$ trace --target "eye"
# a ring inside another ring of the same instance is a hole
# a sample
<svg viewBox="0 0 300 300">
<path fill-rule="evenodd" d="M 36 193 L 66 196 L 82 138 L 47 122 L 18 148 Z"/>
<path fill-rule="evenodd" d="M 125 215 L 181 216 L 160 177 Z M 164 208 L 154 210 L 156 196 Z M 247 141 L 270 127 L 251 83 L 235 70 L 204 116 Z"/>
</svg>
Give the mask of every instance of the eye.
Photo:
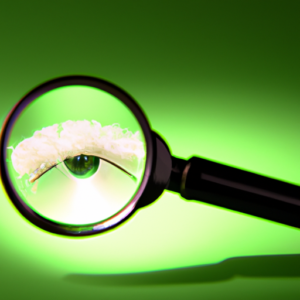
<svg viewBox="0 0 300 300">
<path fill-rule="evenodd" d="M 14 171 L 20 175 L 16 181 L 27 205 L 44 217 L 57 222 L 72 224 L 86 224 L 104 220 L 117 213 L 127 204 L 137 191 L 144 168 L 145 160 L 145 144 L 140 140 L 138 132 L 134 133 L 123 129 L 117 124 L 110 125 L 103 127 L 96 121 L 68 121 L 61 124 L 55 124 L 34 132 L 33 136 L 20 142 L 13 151 L 11 157 L 11 161 Z"/>
<path fill-rule="evenodd" d="M 82 178 L 82 179 L 91 177 L 92 175 L 96 173 L 99 167 L 100 160 L 99 157 L 83 155 L 79 155 L 69 159 L 65 159 L 64 163 L 73 176 L 77 177 L 78 178 Z"/>
</svg>

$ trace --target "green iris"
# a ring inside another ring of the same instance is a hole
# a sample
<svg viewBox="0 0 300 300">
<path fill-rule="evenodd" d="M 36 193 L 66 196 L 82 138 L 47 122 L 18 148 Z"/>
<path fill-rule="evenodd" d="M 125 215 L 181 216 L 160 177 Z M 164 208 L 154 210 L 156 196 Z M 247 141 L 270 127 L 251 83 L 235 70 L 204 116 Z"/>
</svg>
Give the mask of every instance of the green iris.
<svg viewBox="0 0 300 300">
<path fill-rule="evenodd" d="M 83 155 L 79 155 L 69 159 L 66 159 L 64 162 L 67 167 L 73 176 L 77 177 L 78 178 L 88 178 L 94 174 L 98 169 L 99 167 L 99 163 L 100 159 L 98 157 L 92 156 Z"/>
</svg>

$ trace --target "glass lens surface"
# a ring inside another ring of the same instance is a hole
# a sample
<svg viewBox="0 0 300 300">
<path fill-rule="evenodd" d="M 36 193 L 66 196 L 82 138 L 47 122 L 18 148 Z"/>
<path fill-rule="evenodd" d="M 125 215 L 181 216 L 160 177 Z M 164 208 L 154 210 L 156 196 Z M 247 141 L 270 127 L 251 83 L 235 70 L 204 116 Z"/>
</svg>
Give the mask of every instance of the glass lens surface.
<svg viewBox="0 0 300 300">
<path fill-rule="evenodd" d="M 110 94 L 97 88 L 81 85 L 69 85 L 51 90 L 40 96 L 30 103 L 22 112 L 15 121 L 10 134 L 6 151 L 6 158 L 9 176 L 18 196 L 35 212 L 49 220 L 60 223 L 74 225 L 94 224 L 105 220 L 115 215 L 129 204 L 138 190 L 144 176 L 146 157 L 146 141 L 142 130 L 137 119 L 131 111 L 121 100 Z"/>
</svg>

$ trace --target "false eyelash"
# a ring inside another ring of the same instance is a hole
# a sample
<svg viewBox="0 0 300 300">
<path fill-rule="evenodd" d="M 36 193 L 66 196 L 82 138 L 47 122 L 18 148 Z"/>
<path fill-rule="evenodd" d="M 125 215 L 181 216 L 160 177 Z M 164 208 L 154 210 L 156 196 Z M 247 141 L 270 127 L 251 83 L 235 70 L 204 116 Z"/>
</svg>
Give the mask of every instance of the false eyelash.
<svg viewBox="0 0 300 300">
<path fill-rule="evenodd" d="M 82 154 L 95 156 L 99 157 L 124 169 L 127 173 L 131 174 L 138 173 L 145 158 L 145 145 L 141 139 L 139 131 L 133 133 L 126 129 L 122 129 L 117 123 L 103 127 L 96 121 L 70 121 L 46 127 L 41 130 L 34 133 L 32 137 L 26 139 L 19 143 L 15 148 L 7 147 L 13 150 L 11 158 L 14 169 L 20 174 L 19 178 L 25 174 L 29 174 L 32 183 L 43 174 L 59 163 L 63 162 L 66 159 Z"/>
</svg>

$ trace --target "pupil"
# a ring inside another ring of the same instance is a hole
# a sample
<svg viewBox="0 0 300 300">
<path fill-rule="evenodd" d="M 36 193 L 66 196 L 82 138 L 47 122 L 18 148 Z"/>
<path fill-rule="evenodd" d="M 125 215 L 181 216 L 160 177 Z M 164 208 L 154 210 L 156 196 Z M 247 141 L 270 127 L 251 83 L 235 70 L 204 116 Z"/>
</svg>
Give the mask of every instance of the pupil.
<svg viewBox="0 0 300 300">
<path fill-rule="evenodd" d="M 64 162 L 67 167 L 72 174 L 77 177 L 82 178 L 87 178 L 94 174 L 98 169 L 99 165 L 99 158 L 94 156 L 80 155 L 69 159 L 66 159 Z"/>
</svg>

